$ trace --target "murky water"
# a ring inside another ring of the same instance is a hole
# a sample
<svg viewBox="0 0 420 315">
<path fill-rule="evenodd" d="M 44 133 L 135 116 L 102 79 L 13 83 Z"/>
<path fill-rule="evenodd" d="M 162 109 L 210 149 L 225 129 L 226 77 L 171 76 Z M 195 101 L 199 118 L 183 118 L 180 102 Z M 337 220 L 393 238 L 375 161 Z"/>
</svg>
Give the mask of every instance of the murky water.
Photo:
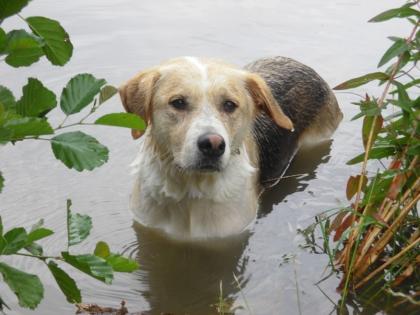
<svg viewBox="0 0 420 315">
<path fill-rule="evenodd" d="M 237 314 L 299 314 L 299 306 L 303 314 L 329 314 L 340 296 L 334 291 L 339 281 L 333 277 L 317 286 L 313 285 L 323 277 L 327 256 L 310 254 L 298 247 L 302 242 L 295 229 L 311 224 L 314 215 L 324 210 L 345 204 L 344 188 L 347 178 L 358 169 L 346 166 L 345 162 L 361 150 L 358 122 L 349 122 L 356 109 L 350 103 L 358 98 L 350 94 L 337 94 L 345 117 L 333 140 L 309 151 L 299 152 L 287 175 L 299 175 L 284 180 L 263 197 L 259 218 L 249 233 L 217 244 L 192 244 L 173 243 L 134 226 L 128 210 L 128 196 L 133 181 L 128 166 L 134 157 L 137 147 L 128 130 L 98 127 L 87 130 L 111 149 L 110 162 L 93 172 L 78 173 L 67 169 L 53 158 L 48 143 L 32 141 L 0 148 L 0 167 L 7 179 L 6 186 L 0 197 L 0 209 L 6 228 L 17 225 L 29 226 L 42 217 L 47 225 L 57 233 L 43 242 L 45 252 L 53 255 L 65 247 L 65 199 L 73 199 L 73 210 L 91 215 L 95 224 L 92 235 L 74 251 L 91 251 L 98 240 L 108 241 L 114 251 L 120 251 L 139 260 L 140 270 L 132 274 L 118 274 L 112 286 L 107 286 L 66 267 L 77 279 L 85 301 L 116 307 L 123 298 L 131 311 L 150 310 L 152 315 L 170 311 L 177 314 L 215 314 L 221 281 L 224 296 Z M 143 68 L 173 56 L 190 55 L 218 57 L 241 66 L 262 56 L 279 55 L 292 57 L 312 67 L 332 86 L 348 78 L 372 71 L 385 48 L 389 45 L 386 36 L 403 34 L 406 29 L 402 23 L 366 24 L 368 18 L 400 2 L 352 0 L 299 0 L 295 1 L 259 0 L 225 0 L 221 1 L 189 0 L 163 0 L 147 1 L 109 0 L 71 1 L 35 0 L 22 12 L 22 16 L 43 15 L 60 20 L 70 34 L 75 48 L 74 58 L 63 68 L 56 68 L 44 61 L 28 69 L 13 70 L 4 64 L 0 64 L 0 84 L 11 87 L 18 95 L 28 76 L 36 76 L 58 93 L 72 75 L 82 72 L 90 72 L 116 86 Z M 75 308 L 67 303 L 44 267 L 29 259 L 13 259 L 11 263 L 41 275 L 46 288 L 45 299 L 34 314 L 73 314 Z M 1 294 L 13 309 L 9 314 L 28 314 L 32 313 L 18 307 L 14 297 L 0 284 Z M 100 113 L 123 110 L 116 96 Z M 4 22 L 4 28 L 24 26 L 18 19 Z M 52 112 L 53 120 L 58 122 L 63 118 L 58 112 Z M 283 255 L 295 255 L 296 259 L 284 263 Z M 233 276 L 238 278 L 241 291 Z M 371 85 L 369 91 L 377 91 Z M 324 296 L 322 289 L 331 301 Z"/>
</svg>

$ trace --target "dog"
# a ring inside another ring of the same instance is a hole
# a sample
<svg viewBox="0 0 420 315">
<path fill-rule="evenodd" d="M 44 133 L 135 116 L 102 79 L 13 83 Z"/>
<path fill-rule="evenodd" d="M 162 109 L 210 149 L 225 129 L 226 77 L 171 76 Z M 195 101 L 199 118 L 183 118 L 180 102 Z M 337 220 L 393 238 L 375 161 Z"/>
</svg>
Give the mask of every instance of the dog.
<svg viewBox="0 0 420 315">
<path fill-rule="evenodd" d="M 256 217 L 259 197 L 263 189 L 280 179 L 299 147 L 328 139 L 336 129 L 342 117 L 336 98 L 324 80 L 312 69 L 292 59 L 283 57 L 266 58 L 255 61 L 241 69 L 218 60 L 181 56 L 141 72 L 120 87 L 119 92 L 125 111 L 141 116 L 148 124 L 144 134 L 133 130 L 133 138 L 140 138 L 140 151 L 134 163 L 136 178 L 130 200 L 130 206 L 136 221 L 145 226 L 160 230 L 170 237 L 183 240 L 221 238 L 240 233 L 249 227 Z"/>
</svg>

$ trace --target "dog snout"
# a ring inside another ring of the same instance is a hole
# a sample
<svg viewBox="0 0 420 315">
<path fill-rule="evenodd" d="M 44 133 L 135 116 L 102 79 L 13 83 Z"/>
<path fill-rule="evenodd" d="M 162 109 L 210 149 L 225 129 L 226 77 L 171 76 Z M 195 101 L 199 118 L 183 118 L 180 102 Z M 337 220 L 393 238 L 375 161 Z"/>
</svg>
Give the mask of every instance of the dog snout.
<svg viewBox="0 0 420 315">
<path fill-rule="evenodd" d="M 226 145 L 224 140 L 222 136 L 218 134 L 210 133 L 202 135 L 198 138 L 197 145 L 202 154 L 207 157 L 214 158 L 220 157 L 224 153 Z"/>
</svg>

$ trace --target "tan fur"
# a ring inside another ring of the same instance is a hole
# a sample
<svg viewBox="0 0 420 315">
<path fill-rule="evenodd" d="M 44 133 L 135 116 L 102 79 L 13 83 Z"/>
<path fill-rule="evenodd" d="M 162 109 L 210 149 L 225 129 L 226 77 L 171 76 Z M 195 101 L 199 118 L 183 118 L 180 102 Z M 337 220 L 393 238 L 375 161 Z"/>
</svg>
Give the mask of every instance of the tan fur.
<svg viewBox="0 0 420 315">
<path fill-rule="evenodd" d="M 254 125 L 258 117 L 264 116 L 276 128 L 276 124 L 289 134 L 298 135 L 290 132 L 294 127 L 292 121 L 283 111 L 274 97 L 270 88 L 260 75 L 214 60 L 185 57 L 170 60 L 158 66 L 142 72 L 123 85 L 119 90 L 125 110 L 143 117 L 148 123 L 148 127 L 140 140 L 141 150 L 134 164 L 138 176 L 131 197 L 131 208 L 136 219 L 144 225 L 160 229 L 174 237 L 182 239 L 220 237 L 240 233 L 251 223 L 256 216 L 259 192 L 261 188 L 259 184 L 260 148 L 255 137 Z M 206 160 L 198 145 L 199 136 L 215 133 L 225 141 L 222 154 L 217 157 L 217 167 L 206 171 Z M 182 108 L 173 105 L 172 100 L 184 99 L 186 105 Z M 227 109 L 223 106 L 227 100 L 237 105 L 233 111 Z M 142 136 L 134 130 L 133 137 Z M 314 130 L 321 130 L 314 122 Z"/>
<path fill-rule="evenodd" d="M 203 82 L 201 75 L 193 65 L 189 63 L 183 58 L 178 58 L 167 61 L 159 66 L 143 71 L 123 85 L 119 91 L 125 109 L 142 117 L 151 125 L 151 132 L 150 145 L 160 158 L 172 160 L 181 168 L 186 166 L 176 162 L 181 159 L 182 149 L 187 133 L 192 123 L 205 105 L 209 105 L 227 130 L 232 142 L 231 146 L 233 150 L 238 150 L 241 144 L 245 142 L 253 166 L 257 168 L 258 160 L 258 154 L 255 142 L 251 135 L 251 124 L 258 111 L 264 111 L 280 126 L 287 129 L 293 128 L 291 121 L 281 110 L 264 81 L 257 75 L 243 71 L 222 62 L 211 60 L 202 61 L 206 66 L 207 86 L 202 86 Z M 178 111 L 167 104 L 172 100 L 181 96 L 186 97 L 191 107 L 188 111 Z M 226 114 L 220 110 L 221 103 L 228 99 L 238 104 L 238 108 L 233 114 Z M 142 136 L 141 132 L 133 130 L 132 135 L 135 140 Z"/>
<path fill-rule="evenodd" d="M 289 118 L 284 114 L 277 102 L 274 98 L 269 88 L 263 79 L 259 75 L 255 74 L 249 74 L 246 83 L 249 91 L 252 96 L 257 107 L 262 110 L 266 112 L 274 121 L 277 125 L 284 128 L 289 130 L 293 130 L 293 124 Z"/>
</svg>

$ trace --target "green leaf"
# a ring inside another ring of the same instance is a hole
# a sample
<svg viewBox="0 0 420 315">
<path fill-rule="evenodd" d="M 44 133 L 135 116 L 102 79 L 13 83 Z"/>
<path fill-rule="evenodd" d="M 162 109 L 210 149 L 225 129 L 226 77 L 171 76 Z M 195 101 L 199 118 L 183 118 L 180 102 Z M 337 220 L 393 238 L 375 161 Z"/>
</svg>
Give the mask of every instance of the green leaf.
<svg viewBox="0 0 420 315">
<path fill-rule="evenodd" d="M 414 9 L 407 7 L 403 7 L 392 9 L 385 11 L 374 17 L 369 20 L 368 22 L 380 22 L 388 20 L 394 18 L 402 18 L 414 15 L 419 16 L 420 12 Z"/>
<path fill-rule="evenodd" d="M 139 130 L 145 130 L 146 126 L 145 122 L 137 115 L 130 113 L 126 113 L 123 112 L 119 113 L 115 113 L 107 114 L 99 118 L 95 122 L 95 124 L 105 125 L 112 126 L 129 128 Z"/>
<path fill-rule="evenodd" d="M 107 243 L 102 241 L 99 241 L 96 245 L 94 252 L 94 255 L 99 256 L 97 257 L 105 258 L 109 256 L 111 254 L 110 251 L 109 247 Z"/>
<path fill-rule="evenodd" d="M 399 102 L 393 102 L 393 104 L 394 104 L 402 109 L 402 110 L 407 112 L 410 113 L 412 112 L 412 107 L 411 109 L 412 103 L 404 85 L 396 81 L 394 81 L 394 84 L 397 85 L 398 101 Z"/>
<path fill-rule="evenodd" d="M 25 247 L 26 250 L 33 255 L 38 256 L 42 256 L 43 254 L 43 247 L 36 243 L 32 243 L 26 246 Z"/>
<path fill-rule="evenodd" d="M 3 52 L 6 46 L 7 38 L 7 36 L 5 32 L 1 27 L 0 29 L 0 55 Z"/>
<path fill-rule="evenodd" d="M 5 181 L 1 171 L 0 172 L 0 193 L 2 192 L 4 185 L 4 181 Z"/>
<path fill-rule="evenodd" d="M 102 258 L 92 255 L 87 254 L 83 255 L 71 255 L 67 252 L 62 252 L 62 256 L 65 262 L 69 263 L 69 264 L 83 272 L 99 280 L 109 284 L 113 281 L 113 274 L 112 267 Z"/>
<path fill-rule="evenodd" d="M 377 135 L 381 129 L 382 128 L 383 120 L 382 116 L 378 115 L 380 116 L 365 116 L 363 121 L 362 132 L 362 138 L 364 147 L 366 150 L 366 147 L 370 133 L 371 128 L 375 129 L 374 130 L 373 132 L 372 145 L 377 137 Z M 374 120 L 375 121 L 375 125 L 373 127 L 373 125 Z"/>
<path fill-rule="evenodd" d="M 0 20 L 2 20 L 5 18 L 13 15 L 20 12 L 24 7 L 28 4 L 29 0 L 0 0 Z"/>
<path fill-rule="evenodd" d="M 390 60 L 395 57 L 409 50 L 409 46 L 407 44 L 405 40 L 401 39 L 396 41 L 388 48 L 388 49 L 384 54 L 380 61 L 379 62 L 378 67 L 380 67 L 385 64 Z"/>
<path fill-rule="evenodd" d="M 3 235 L 6 242 L 6 246 L 3 249 L 2 254 L 5 255 L 9 255 L 17 253 L 20 249 L 24 248 L 27 243 L 27 240 L 28 236 L 25 229 L 21 227 L 17 227 L 12 229 Z"/>
<path fill-rule="evenodd" d="M 394 154 L 395 154 L 395 150 L 394 146 L 382 146 L 380 147 L 376 147 L 372 148 L 369 152 L 368 159 L 379 159 L 390 156 Z M 364 159 L 365 153 L 362 153 L 349 161 L 345 164 L 350 165 L 351 165 L 359 163 L 363 161 Z"/>
<path fill-rule="evenodd" d="M 32 243 L 36 241 L 54 234 L 54 233 L 52 230 L 44 228 L 41 227 L 32 231 L 28 234 L 28 243 Z"/>
<path fill-rule="evenodd" d="M 0 104 L 4 106 L 4 109 L 9 109 L 14 108 L 16 103 L 15 100 L 15 99 L 12 93 L 9 89 L 5 87 L 0 85 Z"/>
<path fill-rule="evenodd" d="M 370 73 L 344 82 L 333 88 L 335 90 L 351 89 L 365 84 L 374 80 L 388 80 L 389 76 L 385 73 L 381 72 L 373 72 L 375 73 Z"/>
<path fill-rule="evenodd" d="M 106 85 L 101 89 L 99 97 L 99 104 L 101 104 L 103 103 L 115 95 L 118 91 L 118 89 L 113 86 L 109 85 Z"/>
<path fill-rule="evenodd" d="M 22 118 L 17 118 L 6 121 L 4 126 L 11 134 L 5 139 L 0 139 L 1 140 L 18 140 L 22 139 L 27 136 L 35 136 L 53 134 L 54 132 L 50 125 L 45 119 L 32 117 L 26 117 Z"/>
<path fill-rule="evenodd" d="M 411 145 L 408 150 L 407 153 L 409 155 L 417 156 L 420 155 L 420 143 L 416 143 L 412 145 Z"/>
<path fill-rule="evenodd" d="M 74 280 L 54 262 L 50 261 L 48 264 L 48 267 L 55 279 L 59 287 L 63 293 L 66 297 L 67 301 L 70 303 L 78 303 L 82 302 L 80 290 L 77 286 Z"/>
<path fill-rule="evenodd" d="M 28 33 L 24 30 L 13 30 L 7 34 L 7 43 L 5 51 L 8 55 L 5 59 L 6 63 L 14 67 L 28 66 L 38 61 L 40 57 L 44 55 L 42 48 L 42 44 L 39 38 L 33 35 Z"/>
<path fill-rule="evenodd" d="M 139 266 L 137 262 L 131 259 L 122 256 L 117 254 L 112 254 L 107 257 L 106 258 L 107 263 L 112 266 L 112 269 L 117 272 L 131 272 L 136 270 L 140 267 Z"/>
<path fill-rule="evenodd" d="M 32 116 L 34 117 L 42 115 L 46 113 L 55 107 L 57 103 L 56 97 L 54 93 L 45 87 L 43 85 L 40 81 L 34 78 L 29 78 L 27 84 L 23 88 L 23 94 L 21 98 L 16 105 L 16 112 L 23 116 Z"/>
<path fill-rule="evenodd" d="M 37 16 L 39 17 L 32 17 L 26 18 L 26 21 L 34 33 L 35 34 L 43 39 L 44 43 L 43 50 L 45 54 L 48 59 L 53 65 L 57 65 L 62 66 L 68 62 L 72 55 L 73 49 L 72 43 L 70 41 L 69 36 L 65 30 L 62 27 L 59 22 L 54 20 L 43 17 Z"/>
<path fill-rule="evenodd" d="M 35 309 L 43 298 L 44 290 L 42 284 L 37 276 L 32 274 L 26 273 L 10 266 L 0 261 L 0 272 L 2 275 L 4 281 L 15 294 L 17 296 L 20 306 L 32 309 Z"/>
<path fill-rule="evenodd" d="M 79 171 L 90 170 L 102 165 L 108 160 L 108 149 L 97 141 L 96 139 L 80 131 L 64 133 L 55 137 L 51 141 L 52 149 L 56 158 L 63 162 L 68 168 L 74 168 Z"/>
<path fill-rule="evenodd" d="M 81 110 L 92 102 L 95 96 L 100 92 L 101 88 L 106 82 L 104 79 L 96 79 L 93 75 L 89 74 L 78 74 L 69 81 L 66 86 L 63 90 L 61 96 L 60 104 L 62 111 L 68 115 L 80 112 Z"/>
<path fill-rule="evenodd" d="M 88 237 L 92 228 L 92 222 L 91 217 L 87 215 L 83 215 L 76 213 L 72 213 L 70 209 L 71 205 L 71 200 L 67 200 L 67 216 L 68 238 L 68 246 L 76 245 L 80 243 Z"/>
<path fill-rule="evenodd" d="M 108 244 L 102 241 L 101 241 L 96 244 L 96 246 L 94 251 L 94 255 L 105 259 L 110 266 L 112 266 L 112 269 L 117 272 L 131 272 L 138 269 L 138 263 L 131 259 L 122 256 L 122 255 L 111 253 Z"/>
</svg>

